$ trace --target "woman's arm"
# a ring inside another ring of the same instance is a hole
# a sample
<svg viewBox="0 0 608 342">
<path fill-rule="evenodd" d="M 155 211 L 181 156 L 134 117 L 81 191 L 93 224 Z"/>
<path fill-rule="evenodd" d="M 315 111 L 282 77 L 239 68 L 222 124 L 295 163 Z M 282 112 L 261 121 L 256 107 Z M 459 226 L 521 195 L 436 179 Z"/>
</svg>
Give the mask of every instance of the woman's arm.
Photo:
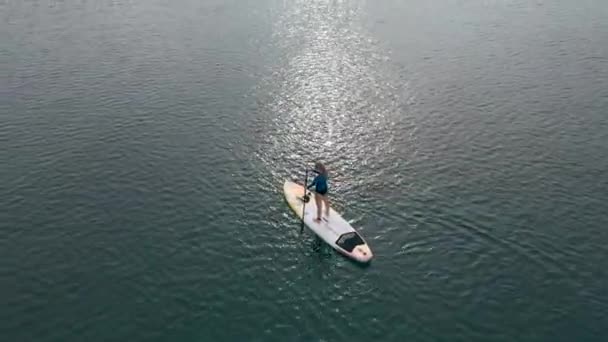
<svg viewBox="0 0 608 342">
<path fill-rule="evenodd" d="M 314 186 L 315 186 L 317 182 L 317 178 L 318 176 L 314 178 L 311 184 L 306 187 L 309 189 L 310 189 Z"/>
</svg>

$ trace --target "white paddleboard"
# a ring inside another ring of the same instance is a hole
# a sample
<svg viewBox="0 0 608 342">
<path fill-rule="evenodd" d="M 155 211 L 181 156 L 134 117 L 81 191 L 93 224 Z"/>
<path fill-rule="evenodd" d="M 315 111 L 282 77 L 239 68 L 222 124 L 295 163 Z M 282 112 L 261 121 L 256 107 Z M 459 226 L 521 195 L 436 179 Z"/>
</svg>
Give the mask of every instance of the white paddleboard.
<svg viewBox="0 0 608 342">
<path fill-rule="evenodd" d="M 373 255 L 369 247 L 365 241 L 353 227 L 335 211 L 331 207 L 329 217 L 325 216 L 325 208 L 323 208 L 323 218 L 320 223 L 315 221 L 317 213 L 317 207 L 313 195 L 306 204 L 304 210 L 304 222 L 308 228 L 328 244 L 342 254 L 357 261 L 365 263 L 371 261 Z M 304 186 L 287 180 L 283 187 L 285 197 L 292 210 L 302 219 L 303 209 Z"/>
</svg>

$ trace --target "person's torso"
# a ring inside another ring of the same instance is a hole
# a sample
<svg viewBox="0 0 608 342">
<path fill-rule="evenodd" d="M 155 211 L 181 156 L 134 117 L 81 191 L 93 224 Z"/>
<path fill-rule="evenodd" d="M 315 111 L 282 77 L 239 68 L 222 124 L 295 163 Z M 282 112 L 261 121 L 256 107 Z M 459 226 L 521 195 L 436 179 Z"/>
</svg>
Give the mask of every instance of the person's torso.
<svg viewBox="0 0 608 342">
<path fill-rule="evenodd" d="M 316 183 L 316 189 L 321 190 L 325 190 L 328 188 L 327 183 L 327 176 L 323 174 L 319 174 L 316 178 L 315 185 Z"/>
</svg>

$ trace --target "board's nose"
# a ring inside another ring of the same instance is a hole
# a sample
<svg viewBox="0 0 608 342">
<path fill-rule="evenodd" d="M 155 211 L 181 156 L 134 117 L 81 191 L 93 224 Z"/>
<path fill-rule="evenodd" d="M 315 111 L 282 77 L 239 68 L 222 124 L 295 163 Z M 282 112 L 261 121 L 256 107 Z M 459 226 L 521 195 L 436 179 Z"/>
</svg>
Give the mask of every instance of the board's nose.
<svg viewBox="0 0 608 342">
<path fill-rule="evenodd" d="M 359 245 L 355 247 L 352 253 L 353 255 L 356 259 L 357 260 L 361 262 L 368 262 L 373 258 L 373 254 L 367 245 L 368 244 L 362 244 L 364 245 Z"/>
</svg>

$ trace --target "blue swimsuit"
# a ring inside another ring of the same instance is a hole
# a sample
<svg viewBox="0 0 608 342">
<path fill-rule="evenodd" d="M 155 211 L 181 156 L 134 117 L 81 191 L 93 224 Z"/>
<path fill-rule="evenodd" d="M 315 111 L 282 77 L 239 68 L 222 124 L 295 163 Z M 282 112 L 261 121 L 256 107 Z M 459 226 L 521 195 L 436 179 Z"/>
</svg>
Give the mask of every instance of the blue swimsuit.
<svg viewBox="0 0 608 342">
<path fill-rule="evenodd" d="M 324 174 L 320 174 L 316 176 L 312 182 L 308 187 L 308 189 L 313 188 L 311 187 L 315 186 L 315 192 L 319 194 L 324 195 L 327 193 L 328 189 L 327 180 L 327 176 Z"/>
</svg>

